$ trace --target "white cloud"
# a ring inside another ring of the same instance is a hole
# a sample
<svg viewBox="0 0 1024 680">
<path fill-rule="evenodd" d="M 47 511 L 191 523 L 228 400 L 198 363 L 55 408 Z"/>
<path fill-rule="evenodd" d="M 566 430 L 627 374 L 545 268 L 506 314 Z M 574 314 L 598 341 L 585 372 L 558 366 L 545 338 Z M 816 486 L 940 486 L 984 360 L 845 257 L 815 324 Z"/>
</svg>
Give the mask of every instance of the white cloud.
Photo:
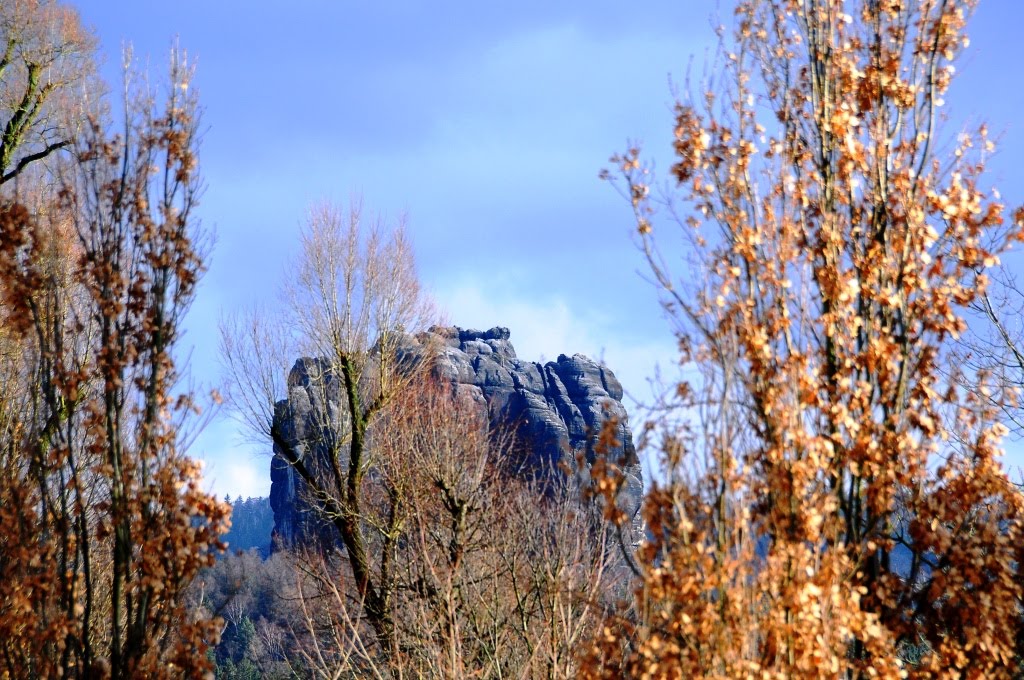
<svg viewBox="0 0 1024 680">
<path fill-rule="evenodd" d="M 206 462 L 203 472 L 204 487 L 221 499 L 228 494 L 231 498 L 266 497 L 269 493 L 270 483 L 269 472 L 271 459 L 268 455 L 242 461 L 240 454 L 230 450 L 215 456 L 207 455 L 203 457 Z"/>
<path fill-rule="evenodd" d="M 245 442 L 244 436 L 236 422 L 222 415 L 209 425 L 196 439 L 188 453 L 202 462 L 203 488 L 219 498 L 229 495 L 233 499 L 239 496 L 243 498 L 268 496 L 270 487 L 270 470 L 271 458 L 266 452 L 267 448 Z"/>
</svg>

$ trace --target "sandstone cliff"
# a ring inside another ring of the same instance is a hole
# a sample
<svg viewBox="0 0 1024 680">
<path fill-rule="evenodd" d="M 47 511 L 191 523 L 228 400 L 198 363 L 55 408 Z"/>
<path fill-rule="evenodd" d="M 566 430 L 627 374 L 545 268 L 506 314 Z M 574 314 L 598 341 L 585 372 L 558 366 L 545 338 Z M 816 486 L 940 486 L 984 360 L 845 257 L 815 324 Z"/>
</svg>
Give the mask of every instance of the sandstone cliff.
<svg viewBox="0 0 1024 680">
<path fill-rule="evenodd" d="M 618 423 L 618 447 L 604 454 L 613 462 L 624 462 L 628 483 L 620 505 L 634 520 L 634 539 L 639 536 L 639 509 L 643 486 L 642 474 L 622 400 L 622 387 L 610 369 L 582 355 L 562 356 L 544 364 L 518 359 L 506 328 L 493 328 L 484 332 L 453 327 L 433 327 L 426 333 L 407 337 L 400 350 L 407 358 L 421 356 L 430 348 L 439 376 L 450 381 L 459 393 L 486 408 L 492 424 L 514 428 L 521 459 L 517 469 L 524 474 L 562 475 L 559 464 L 583 460 L 588 468 L 599 454 L 595 449 L 596 437 L 607 418 L 614 417 Z M 298 442 L 308 455 L 315 455 L 315 441 L 324 436 L 324 428 L 343 427 L 343 414 L 339 414 L 339 386 L 322 360 L 299 359 L 289 374 L 289 398 L 278 403 L 275 416 L 290 441 Z M 275 514 L 275 536 L 284 543 L 295 544 L 314 531 L 318 523 L 301 496 L 302 483 L 292 468 L 276 454 L 272 464 L 271 504 Z M 582 468 L 578 477 L 585 482 L 588 470 Z"/>
</svg>

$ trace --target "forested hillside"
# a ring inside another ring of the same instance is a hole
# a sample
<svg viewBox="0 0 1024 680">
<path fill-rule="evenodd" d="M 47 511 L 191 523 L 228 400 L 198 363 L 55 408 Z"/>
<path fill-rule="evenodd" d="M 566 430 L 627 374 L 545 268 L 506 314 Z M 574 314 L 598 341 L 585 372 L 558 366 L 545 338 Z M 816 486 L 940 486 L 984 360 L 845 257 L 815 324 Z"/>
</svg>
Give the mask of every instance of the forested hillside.
<svg viewBox="0 0 1024 680">
<path fill-rule="evenodd" d="M 269 556 L 271 545 L 271 536 L 274 526 L 273 512 L 268 498 L 236 498 L 233 502 L 228 496 L 223 501 L 231 506 L 231 528 L 221 537 L 230 552 L 255 550 L 264 558 Z"/>
</svg>

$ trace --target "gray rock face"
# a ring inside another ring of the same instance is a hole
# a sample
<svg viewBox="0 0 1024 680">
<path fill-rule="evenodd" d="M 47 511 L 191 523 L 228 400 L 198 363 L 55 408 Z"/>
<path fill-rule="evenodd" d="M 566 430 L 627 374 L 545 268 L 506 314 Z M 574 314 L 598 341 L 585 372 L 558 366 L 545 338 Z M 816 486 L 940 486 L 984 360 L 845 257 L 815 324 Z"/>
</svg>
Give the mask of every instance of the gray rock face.
<svg viewBox="0 0 1024 680">
<path fill-rule="evenodd" d="M 341 382 L 331 371 L 328 362 L 319 359 L 299 358 L 290 371 L 287 383 L 289 397 L 276 403 L 274 416 L 275 424 L 306 466 L 315 468 L 318 458 L 317 449 L 327 437 L 342 436 L 349 427 L 342 406 Z M 274 529 L 272 535 L 272 550 L 279 545 L 298 545 L 323 532 L 325 528 L 314 501 L 304 493 L 305 483 L 294 469 L 283 457 L 279 447 L 275 444 L 271 467 L 270 504 L 274 514 Z"/>
<path fill-rule="evenodd" d="M 588 470 L 599 455 L 624 466 L 628 484 L 619 504 L 634 520 L 634 536 L 639 536 L 639 510 L 643 489 L 642 474 L 622 400 L 622 387 L 610 369 L 582 355 L 560 355 L 557 360 L 542 364 L 517 358 L 507 328 L 493 328 L 487 331 L 467 330 L 455 327 L 432 327 L 427 333 L 407 337 L 400 350 L 407 358 L 423 356 L 428 346 L 436 356 L 435 369 L 440 377 L 449 380 L 459 395 L 485 407 L 493 426 L 515 429 L 518 473 L 564 481 L 563 463 L 574 469 L 585 483 Z M 340 382 L 330 377 L 321 381 L 327 366 L 317 360 L 299 359 L 289 375 L 289 398 L 277 404 L 275 419 L 279 419 L 289 440 L 298 444 L 304 455 L 316 456 L 311 444 L 333 427 L 333 436 L 345 431 L 344 415 L 338 411 Z M 271 504 L 275 513 L 275 535 L 284 542 L 293 544 L 316 531 L 315 514 L 300 497 L 301 480 L 287 463 L 276 454 L 272 464 Z M 600 453 L 595 443 L 604 423 L 613 417 L 617 423 L 617 446 Z M 577 460 L 583 461 L 585 470 L 577 467 Z"/>
</svg>

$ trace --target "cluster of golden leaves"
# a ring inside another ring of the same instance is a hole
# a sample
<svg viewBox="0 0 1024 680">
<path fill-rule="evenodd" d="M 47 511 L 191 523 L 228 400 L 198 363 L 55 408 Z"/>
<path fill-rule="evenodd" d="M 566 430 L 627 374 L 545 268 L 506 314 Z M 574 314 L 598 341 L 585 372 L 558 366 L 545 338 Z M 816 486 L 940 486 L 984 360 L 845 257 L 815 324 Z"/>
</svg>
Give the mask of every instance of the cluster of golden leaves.
<svg viewBox="0 0 1024 680">
<path fill-rule="evenodd" d="M 724 82 L 699 105 L 682 102 L 677 108 L 674 176 L 690 212 L 681 225 L 703 268 L 683 292 L 653 248 L 658 206 L 647 198 L 650 179 L 635 149 L 613 160 L 629 185 L 642 245 L 672 309 L 710 376 L 701 395 L 722 407 L 698 442 L 708 462 L 688 479 L 651 489 L 645 513 L 654 538 L 641 552 L 643 571 L 636 621 L 610 624 L 589 657 L 594 676 L 681 677 L 1009 677 L 1014 670 L 1021 592 L 1018 554 L 1024 501 L 999 464 L 1002 427 L 984 401 L 960 389 L 945 346 L 965 330 L 962 311 L 986 289 L 985 269 L 998 265 L 998 250 L 1024 233 L 1019 222 L 1006 233 L 1004 207 L 984 183 L 985 154 L 993 148 L 985 128 L 958 136 L 947 159 L 934 156 L 942 138 L 937 121 L 973 1 L 933 1 L 753 0 L 737 4 L 734 42 L 723 52 Z"/>
</svg>

